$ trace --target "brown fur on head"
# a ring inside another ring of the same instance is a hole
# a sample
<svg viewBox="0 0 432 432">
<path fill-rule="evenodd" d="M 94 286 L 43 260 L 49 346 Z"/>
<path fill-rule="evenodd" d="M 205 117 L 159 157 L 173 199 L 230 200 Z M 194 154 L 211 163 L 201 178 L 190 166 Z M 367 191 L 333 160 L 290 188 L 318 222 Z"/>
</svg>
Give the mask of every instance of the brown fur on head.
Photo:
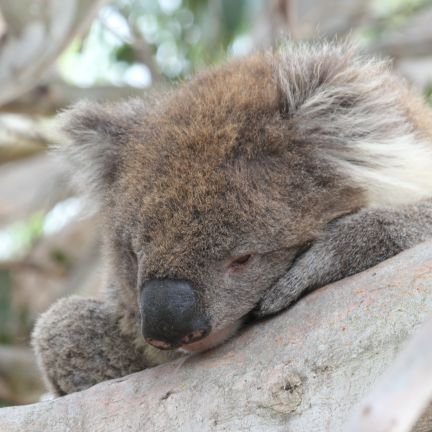
<svg viewBox="0 0 432 432">
<path fill-rule="evenodd" d="M 254 308 L 264 292 L 288 269 L 299 250 L 312 241 L 330 220 L 364 206 L 374 205 L 384 194 L 396 175 L 381 168 L 385 158 L 387 168 L 392 151 L 385 147 L 393 137 L 411 139 L 413 125 L 400 103 L 399 83 L 388 73 L 385 63 L 363 61 L 347 45 L 335 46 L 323 44 L 289 46 L 276 54 L 260 54 L 231 62 L 220 69 L 204 73 L 151 105 L 136 101 L 113 105 L 81 103 L 62 115 L 63 129 L 70 138 L 62 150 L 73 166 L 75 177 L 100 201 L 100 209 L 105 221 L 105 236 L 110 259 L 110 276 L 119 310 L 133 321 L 139 321 L 139 289 L 145 281 L 153 279 L 190 280 L 204 307 L 213 331 L 233 327 Z M 383 142 L 378 152 L 368 146 L 372 142 Z M 235 258 L 248 255 L 250 259 L 239 266 Z"/>
</svg>

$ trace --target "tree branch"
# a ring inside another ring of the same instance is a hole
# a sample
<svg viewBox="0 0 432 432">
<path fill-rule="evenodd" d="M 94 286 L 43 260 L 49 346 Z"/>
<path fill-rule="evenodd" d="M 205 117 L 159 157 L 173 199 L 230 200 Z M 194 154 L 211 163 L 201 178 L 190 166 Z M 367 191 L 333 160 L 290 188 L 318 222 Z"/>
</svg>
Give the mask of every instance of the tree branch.
<svg viewBox="0 0 432 432">
<path fill-rule="evenodd" d="M 60 268 L 52 266 L 49 267 L 33 261 L 26 259 L 19 260 L 0 260 L 0 270 L 17 271 L 24 272 L 28 271 L 38 273 L 43 275 L 47 277 L 57 278 L 64 277 L 66 273 L 65 269 Z"/>
<path fill-rule="evenodd" d="M 119 379 L 102 383 L 85 391 L 50 401 L 24 407 L 3 408 L 0 412 L 0 429 L 4 432 L 33 432 L 38 429 L 75 432 L 116 432 L 120 430 L 161 432 L 182 430 L 195 431 L 305 432 L 341 432 L 351 409 L 372 386 L 375 381 L 392 362 L 396 351 L 425 317 L 432 314 L 432 243 L 426 243 L 393 258 L 368 271 L 321 289 L 307 296 L 283 314 L 250 327 L 221 347 L 210 352 L 183 359 Z M 417 432 L 431 431 L 432 416 L 424 420 Z M 409 392 L 402 397 L 412 397 Z"/>
<path fill-rule="evenodd" d="M 58 81 L 47 84 L 40 84 L 18 98 L 0 107 L 0 112 L 16 113 L 34 115 L 51 115 L 64 108 L 80 100 L 84 99 L 104 101 L 114 101 L 136 96 L 142 96 L 146 92 L 141 89 L 131 87 L 97 86 L 87 88 L 74 86 L 61 81 Z"/>
<path fill-rule="evenodd" d="M 39 82 L 47 70 L 71 40 L 89 24 L 101 6 L 107 0 L 47 0 L 43 2 L 34 2 L 30 0 L 17 0 L 13 2 L 2 2 L 1 9 L 7 26 L 6 33 L 0 42 L 0 105 L 10 102 L 30 89 L 35 83 Z"/>
</svg>

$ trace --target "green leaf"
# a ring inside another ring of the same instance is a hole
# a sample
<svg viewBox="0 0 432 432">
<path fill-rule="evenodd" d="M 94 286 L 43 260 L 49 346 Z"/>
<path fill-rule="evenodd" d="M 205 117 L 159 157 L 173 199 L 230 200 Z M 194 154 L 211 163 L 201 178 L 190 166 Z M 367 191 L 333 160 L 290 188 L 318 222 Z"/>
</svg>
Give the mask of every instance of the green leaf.
<svg viewBox="0 0 432 432">
<path fill-rule="evenodd" d="M 114 51 L 113 56 L 115 60 L 116 61 L 121 62 L 125 62 L 129 64 L 133 64 L 136 60 L 136 56 L 135 51 L 132 45 L 128 44 L 123 44 L 123 45 L 119 47 Z"/>
</svg>

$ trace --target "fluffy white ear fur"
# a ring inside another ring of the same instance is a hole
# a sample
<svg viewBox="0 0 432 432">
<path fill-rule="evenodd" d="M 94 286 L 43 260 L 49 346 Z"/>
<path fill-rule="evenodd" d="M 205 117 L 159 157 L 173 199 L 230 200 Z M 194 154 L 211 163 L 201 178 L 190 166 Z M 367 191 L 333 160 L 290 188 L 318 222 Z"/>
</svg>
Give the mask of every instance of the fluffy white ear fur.
<svg viewBox="0 0 432 432">
<path fill-rule="evenodd" d="M 106 104 L 84 101 L 78 103 L 58 116 L 58 122 L 59 134 L 61 142 L 54 150 L 55 155 L 59 157 L 69 172 L 73 185 L 86 195 L 91 196 L 91 201 L 100 201 L 116 177 L 119 162 L 122 150 L 128 140 L 133 128 L 133 123 L 144 116 L 144 102 L 137 100 L 111 104 Z"/>
<path fill-rule="evenodd" d="M 423 141 L 415 136 L 414 132 L 391 139 L 372 143 L 364 141 L 357 144 L 365 162 L 362 166 L 357 163 L 340 159 L 335 162 L 343 171 L 366 189 L 369 206 L 393 206 L 415 202 L 432 196 L 432 143 Z"/>
<path fill-rule="evenodd" d="M 407 89 L 406 83 L 391 73 L 388 62 L 362 57 L 356 47 L 349 43 L 335 43 L 324 42 L 319 44 L 287 43 L 277 55 L 276 72 L 281 90 L 286 97 L 289 117 L 298 132 L 309 139 L 335 167 L 365 189 L 370 206 L 395 205 L 416 201 L 432 195 L 432 142 L 418 132 L 409 117 L 402 98 Z"/>
</svg>

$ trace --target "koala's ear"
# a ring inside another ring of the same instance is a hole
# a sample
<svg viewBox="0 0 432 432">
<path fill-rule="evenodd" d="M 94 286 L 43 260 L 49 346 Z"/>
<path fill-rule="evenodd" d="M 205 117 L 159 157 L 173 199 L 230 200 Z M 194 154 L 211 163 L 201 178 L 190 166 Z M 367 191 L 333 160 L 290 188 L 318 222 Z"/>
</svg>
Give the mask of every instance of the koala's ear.
<svg viewBox="0 0 432 432">
<path fill-rule="evenodd" d="M 142 101 L 136 100 L 113 104 L 105 104 L 93 102 L 81 102 L 60 114 L 58 118 L 60 144 L 54 151 L 65 163 L 69 169 L 73 184 L 86 193 L 90 193 L 94 199 L 100 198 L 115 180 L 118 173 L 118 167 L 121 156 L 122 150 L 136 129 L 136 126 L 144 116 L 144 105 Z"/>
</svg>

